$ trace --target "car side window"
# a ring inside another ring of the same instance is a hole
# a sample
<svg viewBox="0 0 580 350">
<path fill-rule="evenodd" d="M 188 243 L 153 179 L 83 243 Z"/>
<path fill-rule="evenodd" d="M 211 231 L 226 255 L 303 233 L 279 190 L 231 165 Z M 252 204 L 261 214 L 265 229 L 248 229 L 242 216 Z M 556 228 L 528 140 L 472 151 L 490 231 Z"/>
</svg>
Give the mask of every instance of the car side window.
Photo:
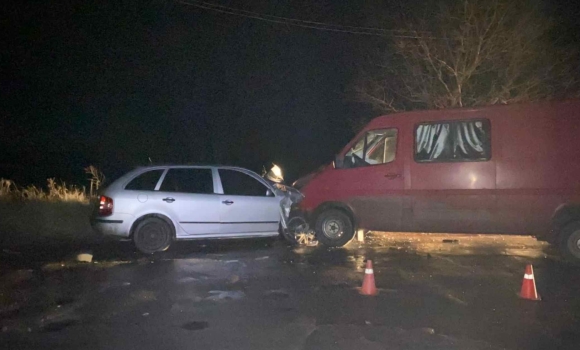
<svg viewBox="0 0 580 350">
<path fill-rule="evenodd" d="M 366 133 L 345 156 L 343 168 L 351 168 L 367 166 L 381 164 L 385 164 L 393 161 L 396 157 L 397 139 L 397 129 L 392 128 L 390 129 L 384 129 L 372 130 Z"/>
<path fill-rule="evenodd" d="M 146 172 L 139 175 L 133 179 L 125 186 L 125 190 L 150 191 L 154 191 L 157 184 L 164 170 L 165 169 L 157 169 L 151 170 Z"/>
<path fill-rule="evenodd" d="M 214 194 L 213 182 L 213 178 L 211 169 L 185 168 L 176 168 L 174 169 L 170 169 L 166 175 L 160 188 L 160 191 L 169 192 L 193 193 L 198 194 Z"/>
<path fill-rule="evenodd" d="M 223 169 L 218 170 L 222 185 L 224 194 L 228 195 L 249 196 L 268 196 L 268 188 L 258 180 L 244 173 L 235 170 Z"/>
<path fill-rule="evenodd" d="M 418 162 L 454 162 L 485 161 L 491 159 L 491 131 L 489 119 L 482 119 L 481 120 L 451 121 L 436 123 L 422 123 L 417 126 L 415 132 L 415 160 Z"/>
</svg>

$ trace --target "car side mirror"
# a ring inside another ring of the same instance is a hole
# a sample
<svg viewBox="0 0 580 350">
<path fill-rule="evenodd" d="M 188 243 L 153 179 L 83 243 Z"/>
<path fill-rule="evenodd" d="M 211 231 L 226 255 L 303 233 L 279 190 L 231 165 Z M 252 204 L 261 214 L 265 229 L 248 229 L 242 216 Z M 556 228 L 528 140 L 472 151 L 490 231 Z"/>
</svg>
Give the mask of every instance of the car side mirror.
<svg viewBox="0 0 580 350">
<path fill-rule="evenodd" d="M 274 193 L 269 189 L 267 189 L 266 196 L 271 197 L 275 196 L 274 195 Z"/>
<path fill-rule="evenodd" d="M 344 166 L 344 158 L 342 156 L 338 155 L 335 156 L 334 164 L 334 168 L 339 169 L 343 168 Z"/>
</svg>

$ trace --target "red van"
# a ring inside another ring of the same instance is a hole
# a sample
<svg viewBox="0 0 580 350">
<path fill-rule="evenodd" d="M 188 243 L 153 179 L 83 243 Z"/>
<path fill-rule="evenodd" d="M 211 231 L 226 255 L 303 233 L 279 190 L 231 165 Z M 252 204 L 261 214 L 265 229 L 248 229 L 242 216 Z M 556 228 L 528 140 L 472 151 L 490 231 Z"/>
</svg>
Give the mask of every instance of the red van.
<svg viewBox="0 0 580 350">
<path fill-rule="evenodd" d="M 314 226 L 319 241 L 330 246 L 341 246 L 350 241 L 358 228 L 382 231 L 531 234 L 553 243 L 558 243 L 568 256 L 580 259 L 580 101 L 570 101 L 494 106 L 490 107 L 406 112 L 375 118 L 338 154 L 334 162 L 295 183 L 305 196 L 301 208 Z"/>
</svg>

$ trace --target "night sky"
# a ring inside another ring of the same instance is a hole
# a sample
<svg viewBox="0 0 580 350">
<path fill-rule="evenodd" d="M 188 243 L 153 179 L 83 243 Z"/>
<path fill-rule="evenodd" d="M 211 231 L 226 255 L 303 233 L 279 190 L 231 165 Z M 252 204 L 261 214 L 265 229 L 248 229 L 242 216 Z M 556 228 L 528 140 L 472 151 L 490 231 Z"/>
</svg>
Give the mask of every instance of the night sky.
<svg viewBox="0 0 580 350">
<path fill-rule="evenodd" d="M 83 166 L 96 165 L 112 180 L 135 166 L 153 163 L 213 163 L 241 165 L 257 171 L 273 162 L 281 165 L 290 180 L 302 175 L 329 161 L 353 136 L 352 119 L 377 115 L 370 109 L 349 99 L 347 89 L 355 77 L 357 66 L 377 44 L 377 37 L 300 28 L 218 13 L 164 0 L 151 1 L 121 0 L 20 1 L 2 5 L 2 42 L 0 94 L 0 177 L 13 179 L 22 184 L 43 184 L 48 176 L 83 184 Z M 377 25 L 376 4 L 382 3 L 383 13 L 403 9 L 398 1 L 351 1 L 221 1 L 223 5 L 272 15 L 353 26 Z M 574 31 L 578 11 L 563 3 L 553 7 L 567 27 L 572 39 L 579 38 Z M 402 11 L 423 6 L 419 1 Z"/>
</svg>

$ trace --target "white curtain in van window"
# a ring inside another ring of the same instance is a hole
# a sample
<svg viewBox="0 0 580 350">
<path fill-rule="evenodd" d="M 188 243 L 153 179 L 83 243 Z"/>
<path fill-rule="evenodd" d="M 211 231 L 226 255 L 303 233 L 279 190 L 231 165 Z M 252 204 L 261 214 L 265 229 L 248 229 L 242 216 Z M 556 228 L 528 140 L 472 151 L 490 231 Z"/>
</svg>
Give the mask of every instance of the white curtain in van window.
<svg viewBox="0 0 580 350">
<path fill-rule="evenodd" d="M 416 154 L 418 159 L 423 160 L 431 160 L 440 158 L 446 147 L 445 148 L 450 132 L 449 124 L 428 124 L 426 125 L 419 125 L 416 132 Z"/>
<path fill-rule="evenodd" d="M 483 129 L 483 124 L 480 120 L 475 122 L 461 122 L 455 124 L 454 137 L 454 158 L 461 159 L 470 159 L 485 158 L 485 151 L 482 138 L 486 135 Z"/>
<path fill-rule="evenodd" d="M 488 134 L 487 136 L 483 121 L 460 121 L 438 124 L 426 124 L 418 126 L 416 133 L 416 159 L 420 161 L 429 161 L 433 160 L 444 161 L 451 161 L 455 160 L 468 161 L 485 159 L 487 156 L 487 150 L 486 145 Z"/>
</svg>

